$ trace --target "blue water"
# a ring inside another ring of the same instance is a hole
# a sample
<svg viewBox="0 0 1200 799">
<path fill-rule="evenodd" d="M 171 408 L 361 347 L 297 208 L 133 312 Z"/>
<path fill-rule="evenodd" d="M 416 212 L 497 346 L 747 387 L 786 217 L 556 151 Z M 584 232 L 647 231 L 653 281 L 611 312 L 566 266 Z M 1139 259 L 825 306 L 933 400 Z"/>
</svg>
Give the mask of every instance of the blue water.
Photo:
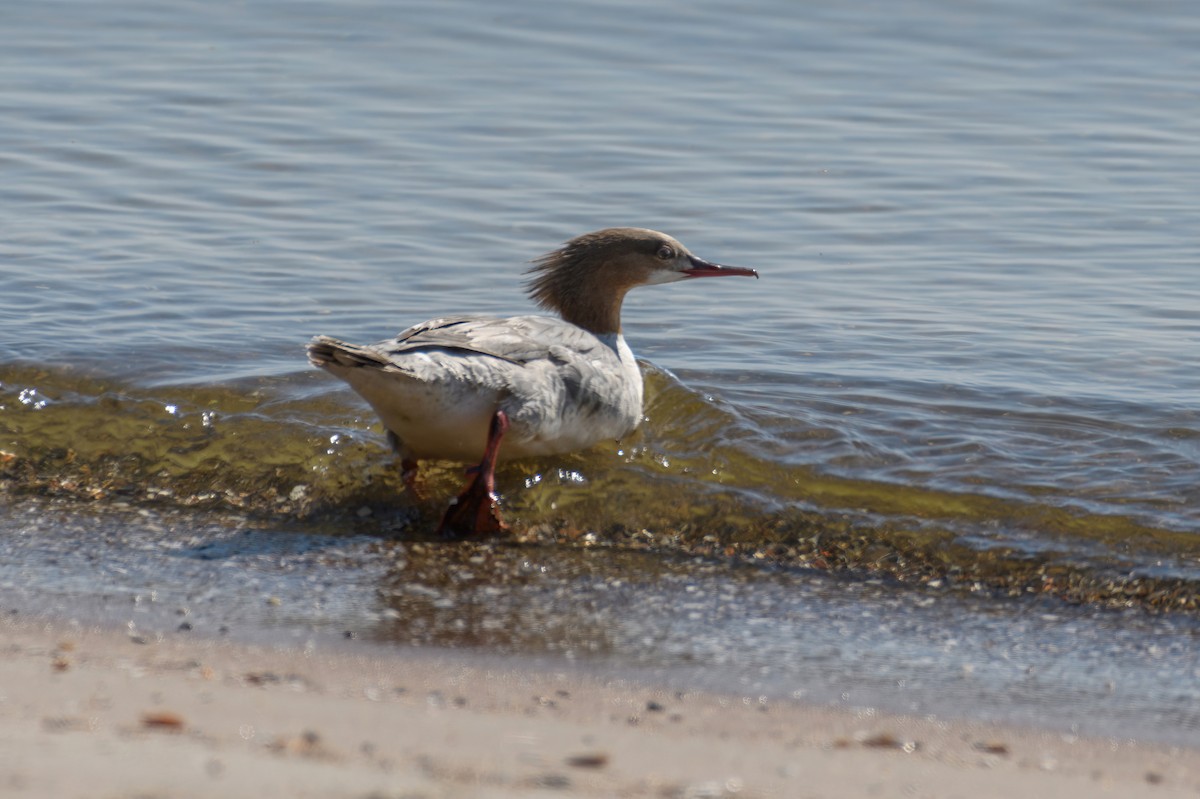
<svg viewBox="0 0 1200 799">
<path fill-rule="evenodd" d="M 587 230 L 618 224 L 660 228 L 711 260 L 758 268 L 763 279 L 648 288 L 626 301 L 625 332 L 636 353 L 721 412 L 695 427 L 720 429 L 721 462 L 749 464 L 720 478 L 767 503 L 906 523 L 919 512 L 887 510 L 920 491 L 1006 503 L 996 519 L 981 511 L 939 521 L 971 547 L 1063 552 L 1067 561 L 1200 581 L 1192 535 L 1200 529 L 1200 11 L 1187 4 L 985 2 L 719 3 L 329 3 L 264 1 L 233 5 L 192 2 L 46 2 L 9 6 L 0 17 L 0 451 L 23 457 L 35 430 L 44 449 L 81 449 L 79 437 L 37 420 L 130 394 L 171 409 L 188 388 L 223 386 L 269 425 L 312 424 L 306 398 L 332 395 L 344 410 L 322 434 L 367 429 L 361 406 L 303 363 L 302 344 L 315 332 L 369 342 L 444 311 L 525 312 L 520 272 L 528 260 Z M 761 475 L 799 470 L 892 492 L 889 504 L 859 508 L 859 499 L 787 493 Z M 664 464 L 682 454 L 687 419 L 663 426 L 664 406 L 651 406 L 646 443 Z M 89 394 L 74 376 L 115 381 Z M 1164 540 L 1147 555 L 1141 541 Z"/>
</svg>

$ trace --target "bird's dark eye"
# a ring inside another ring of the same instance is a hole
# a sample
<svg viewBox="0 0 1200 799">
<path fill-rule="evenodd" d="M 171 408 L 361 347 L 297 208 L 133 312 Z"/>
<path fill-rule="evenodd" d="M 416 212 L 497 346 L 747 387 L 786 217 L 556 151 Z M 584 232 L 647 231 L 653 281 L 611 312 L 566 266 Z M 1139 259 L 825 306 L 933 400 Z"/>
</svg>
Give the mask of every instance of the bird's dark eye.
<svg viewBox="0 0 1200 799">
<path fill-rule="evenodd" d="M 657 257 L 663 260 L 671 260 L 676 257 L 676 253 L 673 247 L 664 243 L 657 251 Z"/>
</svg>

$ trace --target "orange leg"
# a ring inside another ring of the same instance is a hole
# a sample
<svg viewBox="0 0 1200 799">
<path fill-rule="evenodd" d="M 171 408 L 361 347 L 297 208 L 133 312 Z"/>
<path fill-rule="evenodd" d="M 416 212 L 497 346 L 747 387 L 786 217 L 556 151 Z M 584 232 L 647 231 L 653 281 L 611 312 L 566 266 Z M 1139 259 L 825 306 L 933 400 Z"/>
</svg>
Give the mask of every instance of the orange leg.
<svg viewBox="0 0 1200 799">
<path fill-rule="evenodd" d="M 419 469 L 419 465 L 416 460 L 404 458 L 401 462 L 401 474 L 403 483 L 408 493 L 415 499 L 421 499 L 424 493 L 418 479 Z"/>
<path fill-rule="evenodd" d="M 499 534 L 507 531 L 508 527 L 501 517 L 495 492 L 495 467 L 500 442 L 510 423 L 504 411 L 497 410 L 492 419 L 483 457 L 478 466 L 470 470 L 471 478 L 459 496 L 451 502 L 439 525 L 438 532 L 446 536 L 480 534 Z"/>
<path fill-rule="evenodd" d="M 419 501 L 424 498 L 424 488 L 419 478 L 419 465 L 418 460 L 405 456 L 405 449 L 397 435 L 388 429 L 385 436 L 394 453 L 401 458 L 401 476 L 403 484 L 412 498 Z"/>
</svg>

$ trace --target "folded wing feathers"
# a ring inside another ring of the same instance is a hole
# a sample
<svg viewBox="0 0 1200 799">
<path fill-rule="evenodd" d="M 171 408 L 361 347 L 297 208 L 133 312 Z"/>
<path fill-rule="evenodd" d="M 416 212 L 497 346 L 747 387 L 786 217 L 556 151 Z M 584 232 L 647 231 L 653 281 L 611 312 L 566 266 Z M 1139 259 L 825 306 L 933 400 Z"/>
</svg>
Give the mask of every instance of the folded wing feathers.
<svg viewBox="0 0 1200 799">
<path fill-rule="evenodd" d="M 331 366 L 384 368 L 388 363 L 386 355 L 370 348 L 351 344 L 326 336 L 317 336 L 312 339 L 307 348 L 308 360 L 315 366 L 324 368 Z"/>
<path fill-rule="evenodd" d="M 475 316 L 455 316 L 435 319 L 409 328 L 392 339 L 365 346 L 355 345 L 325 336 L 315 337 L 308 346 L 309 361 L 319 367 L 331 366 L 385 368 L 393 364 L 392 359 L 404 353 L 422 350 L 448 350 L 482 354 L 520 365 L 539 359 L 552 358 L 565 342 L 587 352 L 599 344 L 589 332 L 575 329 L 558 320 L 534 316 L 503 319 Z M 567 330 L 578 335 L 566 335 Z"/>
</svg>

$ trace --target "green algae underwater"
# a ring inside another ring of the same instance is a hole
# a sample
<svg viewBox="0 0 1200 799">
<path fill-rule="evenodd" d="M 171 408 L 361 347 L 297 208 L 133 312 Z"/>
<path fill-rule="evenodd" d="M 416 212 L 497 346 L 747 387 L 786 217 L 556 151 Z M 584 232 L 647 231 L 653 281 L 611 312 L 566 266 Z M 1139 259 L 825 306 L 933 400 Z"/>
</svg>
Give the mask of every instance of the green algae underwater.
<svg viewBox="0 0 1200 799">
<path fill-rule="evenodd" d="M 707 565 L 750 565 L 764 569 L 809 569 L 935 591 L 1000 597 L 1038 595 L 1091 606 L 1195 612 L 1200 578 L 1195 535 L 1112 514 L 1091 514 L 1021 499 L 845 477 L 770 457 L 765 433 L 751 416 L 712 396 L 690 389 L 669 373 L 645 363 L 647 386 L 645 421 L 630 438 L 573 455 L 506 464 L 498 471 L 498 489 L 512 533 L 504 539 L 480 544 L 635 551 L 701 558 Z M 287 525 L 296 534 L 369 535 L 430 544 L 440 513 L 461 483 L 460 464 L 423 463 L 419 496 L 407 494 L 377 421 L 350 393 L 319 374 L 303 372 L 213 386 L 138 386 L 69 370 L 10 364 L 0 368 L 0 494 L 68 500 L 79 513 L 113 507 L 157 507 L 197 517 L 219 511 Z"/>
</svg>

